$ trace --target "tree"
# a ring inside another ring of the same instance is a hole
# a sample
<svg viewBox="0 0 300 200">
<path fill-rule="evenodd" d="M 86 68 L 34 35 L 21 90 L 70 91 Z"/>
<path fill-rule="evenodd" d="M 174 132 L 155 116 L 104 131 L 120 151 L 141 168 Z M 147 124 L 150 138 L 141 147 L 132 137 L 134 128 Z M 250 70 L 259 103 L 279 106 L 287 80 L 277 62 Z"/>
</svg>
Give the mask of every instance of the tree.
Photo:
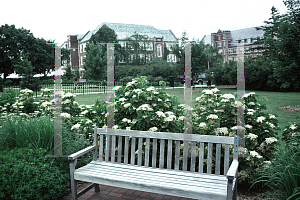
<svg viewBox="0 0 300 200">
<path fill-rule="evenodd" d="M 167 61 L 167 56 L 168 58 L 169 52 L 170 52 L 166 46 L 164 47 L 163 56 L 163 60 Z"/>
<path fill-rule="evenodd" d="M 85 74 L 86 78 L 92 79 L 95 80 L 100 80 L 102 81 L 106 76 L 107 57 L 106 50 L 102 45 L 95 45 L 93 41 L 86 46 L 86 55 L 84 67 L 85 70 Z"/>
<path fill-rule="evenodd" d="M 267 57 L 270 62 L 276 63 L 273 68 L 273 78 L 278 82 L 276 83 L 280 86 L 280 90 L 287 91 L 299 91 L 300 85 L 300 37 L 299 39 L 300 31 L 300 10 L 299 8 L 300 4 L 299 0 L 284 0 L 284 3 L 288 9 L 288 14 L 280 15 L 275 7 L 272 7 L 271 12 L 271 18 L 269 18 L 269 21 L 265 21 L 266 25 L 258 29 L 264 30 L 264 37 L 262 40 L 265 49 L 264 56 Z"/>
<path fill-rule="evenodd" d="M 71 80 L 73 76 L 71 68 L 71 65 L 68 64 L 65 71 L 64 78 L 68 79 L 66 80 Z"/>
<path fill-rule="evenodd" d="M 16 29 L 14 24 L 10 26 L 7 24 L 0 26 L 0 73 L 4 73 L 4 80 L 6 80 L 6 77 L 10 74 L 14 72 L 14 65 L 20 62 L 23 53 L 24 55 L 26 51 L 26 47 L 34 42 L 34 38 L 32 33 L 29 31 L 23 28 L 19 29 Z"/>
<path fill-rule="evenodd" d="M 86 78 L 88 78 L 96 80 L 102 80 L 106 77 L 107 59 L 107 45 L 102 44 L 102 45 L 97 43 L 116 43 L 118 42 L 117 37 L 114 30 L 113 30 L 106 26 L 102 26 L 97 32 L 96 34 L 91 37 L 86 47 L 86 56 L 85 60 L 84 69 L 86 70 L 85 73 Z M 115 45 L 115 54 L 118 54 L 119 49 L 119 45 Z"/>
</svg>

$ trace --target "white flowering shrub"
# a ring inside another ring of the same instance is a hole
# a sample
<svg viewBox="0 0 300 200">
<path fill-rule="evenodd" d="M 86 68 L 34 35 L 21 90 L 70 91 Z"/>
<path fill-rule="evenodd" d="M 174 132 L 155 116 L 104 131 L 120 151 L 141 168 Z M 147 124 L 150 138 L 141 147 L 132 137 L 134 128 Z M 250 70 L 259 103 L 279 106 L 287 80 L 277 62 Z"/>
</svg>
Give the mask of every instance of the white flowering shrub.
<svg viewBox="0 0 300 200">
<path fill-rule="evenodd" d="M 270 162 L 274 155 L 275 151 L 275 145 L 277 141 L 277 135 L 276 130 L 279 130 L 277 125 L 278 121 L 274 115 L 265 113 L 261 111 L 267 107 L 257 100 L 257 96 L 253 92 L 243 95 L 244 104 L 236 101 L 235 100 L 235 96 L 231 94 L 227 94 L 221 95 L 217 88 L 210 90 L 203 90 L 200 97 L 196 98 L 195 108 L 194 110 L 193 117 L 194 131 L 198 134 L 226 136 L 233 136 L 237 134 L 237 129 L 243 130 L 245 134 L 245 149 L 240 148 L 240 154 L 245 155 L 239 159 L 240 163 L 239 178 L 240 181 L 251 182 L 256 175 L 258 170 Z M 243 107 L 244 112 L 245 127 L 236 127 L 237 119 L 236 114 L 238 106 Z"/>
<path fill-rule="evenodd" d="M 288 143 L 292 143 L 291 144 L 296 146 L 300 146 L 300 144 L 297 142 L 295 142 L 300 140 L 300 124 L 297 124 L 295 121 L 294 123 L 290 123 L 287 125 L 286 126 L 283 133 L 283 140 Z"/>
<path fill-rule="evenodd" d="M 119 86 L 115 88 L 114 117 L 116 124 L 119 129 L 142 130 L 146 131 L 150 130 L 154 130 L 158 132 L 183 132 L 183 107 L 180 107 L 178 99 L 167 94 L 150 86 L 148 82 L 145 77 L 140 77 L 142 78 L 137 78 L 130 82 L 124 87 Z"/>
<path fill-rule="evenodd" d="M 26 88 L 26 89 L 20 91 L 19 98 L 12 106 L 13 108 L 12 112 L 20 114 L 21 113 L 27 113 L 25 114 L 33 113 L 37 110 L 39 102 L 35 102 L 35 100 L 33 96 L 33 91 L 29 89 Z"/>
</svg>

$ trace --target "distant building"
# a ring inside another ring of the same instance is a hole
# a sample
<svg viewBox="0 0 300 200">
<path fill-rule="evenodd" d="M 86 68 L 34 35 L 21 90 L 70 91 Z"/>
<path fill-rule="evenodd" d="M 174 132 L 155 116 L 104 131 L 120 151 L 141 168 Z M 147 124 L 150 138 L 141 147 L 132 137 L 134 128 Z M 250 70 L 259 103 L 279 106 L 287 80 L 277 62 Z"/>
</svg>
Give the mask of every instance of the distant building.
<svg viewBox="0 0 300 200">
<path fill-rule="evenodd" d="M 224 30 L 226 31 L 219 30 L 215 33 L 211 33 L 211 35 L 205 35 L 203 39 L 206 45 L 210 45 L 219 49 L 219 54 L 223 54 L 224 60 L 224 62 L 227 62 L 231 60 L 233 61 L 237 61 L 237 44 L 239 43 L 243 43 L 244 45 L 244 55 L 246 56 L 250 56 L 254 57 L 261 56 L 263 53 L 263 49 L 259 50 L 255 48 L 262 47 L 263 47 L 263 44 L 257 45 L 252 44 L 258 39 L 256 38 L 263 38 L 264 33 L 263 30 L 255 30 L 257 29 L 254 27 L 248 28 L 230 31 L 228 30 Z"/>
<path fill-rule="evenodd" d="M 89 31 L 85 34 L 72 35 L 68 35 L 67 41 L 61 46 L 65 48 L 71 49 L 71 59 L 69 64 L 72 66 L 72 71 L 76 70 L 76 66 L 79 66 L 80 74 L 82 77 L 84 69 L 84 58 L 86 57 L 85 52 L 86 54 L 85 48 L 90 38 L 95 35 L 98 30 L 104 26 L 106 26 L 115 31 L 117 35 L 117 39 L 122 47 L 128 44 L 126 38 L 130 37 L 135 33 L 142 35 L 147 35 L 152 42 L 149 44 L 140 44 L 145 46 L 147 50 L 139 53 L 140 58 L 146 58 L 146 62 L 151 60 L 154 57 L 163 57 L 164 53 L 164 47 L 168 48 L 169 52 L 167 59 L 168 62 L 177 62 L 176 56 L 172 53 L 171 49 L 171 45 L 178 43 L 178 40 L 174 34 L 171 30 L 161 30 L 149 25 L 124 24 L 122 23 L 111 23 L 103 22 L 93 30 Z M 64 71 L 67 64 L 65 60 L 63 68 Z M 121 60 L 120 63 L 125 62 Z"/>
</svg>

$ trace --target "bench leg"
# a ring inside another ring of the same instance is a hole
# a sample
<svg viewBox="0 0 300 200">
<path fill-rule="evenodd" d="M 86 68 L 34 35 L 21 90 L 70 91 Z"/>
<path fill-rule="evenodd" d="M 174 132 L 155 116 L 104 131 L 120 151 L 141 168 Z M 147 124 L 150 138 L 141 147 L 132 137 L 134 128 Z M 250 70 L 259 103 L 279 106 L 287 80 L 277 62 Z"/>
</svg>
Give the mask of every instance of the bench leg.
<svg viewBox="0 0 300 200">
<path fill-rule="evenodd" d="M 233 200 L 236 200 L 237 198 L 237 180 L 236 178 L 235 184 L 234 188 L 235 187 L 233 195 Z"/>
<path fill-rule="evenodd" d="M 77 200 L 77 195 L 76 180 L 74 178 L 74 174 L 75 168 L 77 161 L 77 159 L 76 159 L 70 163 L 70 176 L 71 186 L 72 198 L 73 200 Z"/>
<path fill-rule="evenodd" d="M 95 185 L 95 192 L 100 192 L 99 184 L 94 183 Z"/>
</svg>

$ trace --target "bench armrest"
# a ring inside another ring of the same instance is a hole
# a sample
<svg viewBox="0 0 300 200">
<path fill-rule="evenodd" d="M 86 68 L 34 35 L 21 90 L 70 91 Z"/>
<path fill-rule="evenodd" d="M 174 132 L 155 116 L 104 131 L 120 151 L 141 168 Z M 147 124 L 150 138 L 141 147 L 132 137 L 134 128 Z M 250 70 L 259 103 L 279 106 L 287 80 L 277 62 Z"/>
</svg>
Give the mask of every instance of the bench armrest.
<svg viewBox="0 0 300 200">
<path fill-rule="evenodd" d="M 88 147 L 84 149 L 70 155 L 68 157 L 69 160 L 74 160 L 83 155 L 97 148 L 95 147 L 97 146 L 91 146 L 89 147 Z"/>
<path fill-rule="evenodd" d="M 227 179 L 234 179 L 234 178 L 236 175 L 238 168 L 239 163 L 238 160 L 233 160 L 233 161 L 230 166 L 230 167 L 226 175 L 227 177 Z"/>
</svg>

